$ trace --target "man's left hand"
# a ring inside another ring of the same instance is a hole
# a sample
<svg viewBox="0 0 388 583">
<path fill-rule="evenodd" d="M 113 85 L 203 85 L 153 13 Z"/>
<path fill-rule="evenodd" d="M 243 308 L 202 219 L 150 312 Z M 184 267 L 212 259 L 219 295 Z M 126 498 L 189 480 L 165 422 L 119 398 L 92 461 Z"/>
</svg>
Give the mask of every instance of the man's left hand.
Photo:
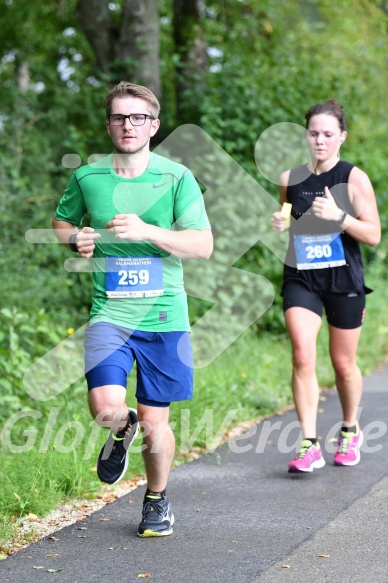
<svg viewBox="0 0 388 583">
<path fill-rule="evenodd" d="M 128 239 L 134 241 L 145 241 L 147 238 L 147 229 L 148 225 L 141 220 L 136 214 L 118 214 L 113 217 L 114 218 L 105 224 L 110 233 L 115 234 L 116 238 L 123 239 Z"/>
</svg>

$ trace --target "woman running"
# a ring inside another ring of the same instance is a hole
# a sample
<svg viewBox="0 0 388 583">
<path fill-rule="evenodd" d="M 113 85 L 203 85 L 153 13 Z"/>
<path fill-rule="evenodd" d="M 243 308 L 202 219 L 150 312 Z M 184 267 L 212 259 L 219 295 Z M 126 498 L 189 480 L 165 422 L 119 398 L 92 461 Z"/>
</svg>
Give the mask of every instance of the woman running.
<svg viewBox="0 0 388 583">
<path fill-rule="evenodd" d="M 282 290 L 285 321 L 291 342 L 293 362 L 292 387 L 295 405 L 303 436 L 298 454 L 288 465 L 288 472 L 310 472 L 325 465 L 316 430 L 319 390 L 316 372 L 316 344 L 324 307 L 329 328 L 329 349 L 343 416 L 334 464 L 340 466 L 354 466 L 360 461 L 360 448 L 363 438 L 357 418 L 362 392 L 362 376 L 356 361 L 357 348 L 365 312 L 365 294 L 372 291 L 364 285 L 364 271 L 359 243 L 375 246 L 379 243 L 381 235 L 380 221 L 373 187 L 367 175 L 361 169 L 340 159 L 339 150 L 347 136 L 346 123 L 341 106 L 334 99 L 310 107 L 305 116 L 307 141 L 311 158 L 308 164 L 284 172 L 280 178 L 280 203 L 291 203 L 290 241 L 285 263 Z M 280 211 L 272 214 L 272 229 L 283 232 L 288 226 Z"/>
</svg>

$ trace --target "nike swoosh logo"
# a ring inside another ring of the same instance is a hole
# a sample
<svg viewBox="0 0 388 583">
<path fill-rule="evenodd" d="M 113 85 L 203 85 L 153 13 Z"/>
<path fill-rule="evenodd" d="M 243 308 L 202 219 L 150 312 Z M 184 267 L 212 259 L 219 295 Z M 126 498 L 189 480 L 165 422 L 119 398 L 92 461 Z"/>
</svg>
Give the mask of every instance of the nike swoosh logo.
<svg viewBox="0 0 388 583">
<path fill-rule="evenodd" d="M 155 189 L 159 188 L 168 184 L 168 182 L 160 184 L 159 183 L 155 184 L 153 184 L 153 188 Z"/>
</svg>

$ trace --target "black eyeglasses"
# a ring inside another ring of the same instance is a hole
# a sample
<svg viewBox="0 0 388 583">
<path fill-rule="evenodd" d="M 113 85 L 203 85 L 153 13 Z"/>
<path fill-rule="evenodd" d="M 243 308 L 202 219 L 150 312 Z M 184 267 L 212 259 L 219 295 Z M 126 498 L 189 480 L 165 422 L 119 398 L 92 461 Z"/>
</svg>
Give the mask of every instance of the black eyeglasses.
<svg viewBox="0 0 388 583">
<path fill-rule="evenodd" d="M 110 125 L 115 126 L 120 126 L 124 125 L 126 119 L 128 118 L 130 122 L 133 126 L 141 126 L 145 124 L 147 118 L 154 120 L 155 118 L 149 115 L 145 114 L 132 114 L 128 115 L 118 114 L 113 114 L 108 116 L 109 121 Z"/>
</svg>

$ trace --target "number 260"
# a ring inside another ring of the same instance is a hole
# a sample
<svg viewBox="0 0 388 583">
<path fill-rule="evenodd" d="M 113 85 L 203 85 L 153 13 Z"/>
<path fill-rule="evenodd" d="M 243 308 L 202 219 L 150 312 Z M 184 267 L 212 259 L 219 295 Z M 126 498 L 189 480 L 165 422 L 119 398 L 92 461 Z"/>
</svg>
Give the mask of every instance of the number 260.
<svg viewBox="0 0 388 583">
<path fill-rule="evenodd" d="M 326 244 L 324 245 L 307 246 L 306 249 L 307 259 L 319 259 L 324 257 L 327 258 L 331 257 L 332 253 L 332 250 L 330 246 Z"/>
</svg>

